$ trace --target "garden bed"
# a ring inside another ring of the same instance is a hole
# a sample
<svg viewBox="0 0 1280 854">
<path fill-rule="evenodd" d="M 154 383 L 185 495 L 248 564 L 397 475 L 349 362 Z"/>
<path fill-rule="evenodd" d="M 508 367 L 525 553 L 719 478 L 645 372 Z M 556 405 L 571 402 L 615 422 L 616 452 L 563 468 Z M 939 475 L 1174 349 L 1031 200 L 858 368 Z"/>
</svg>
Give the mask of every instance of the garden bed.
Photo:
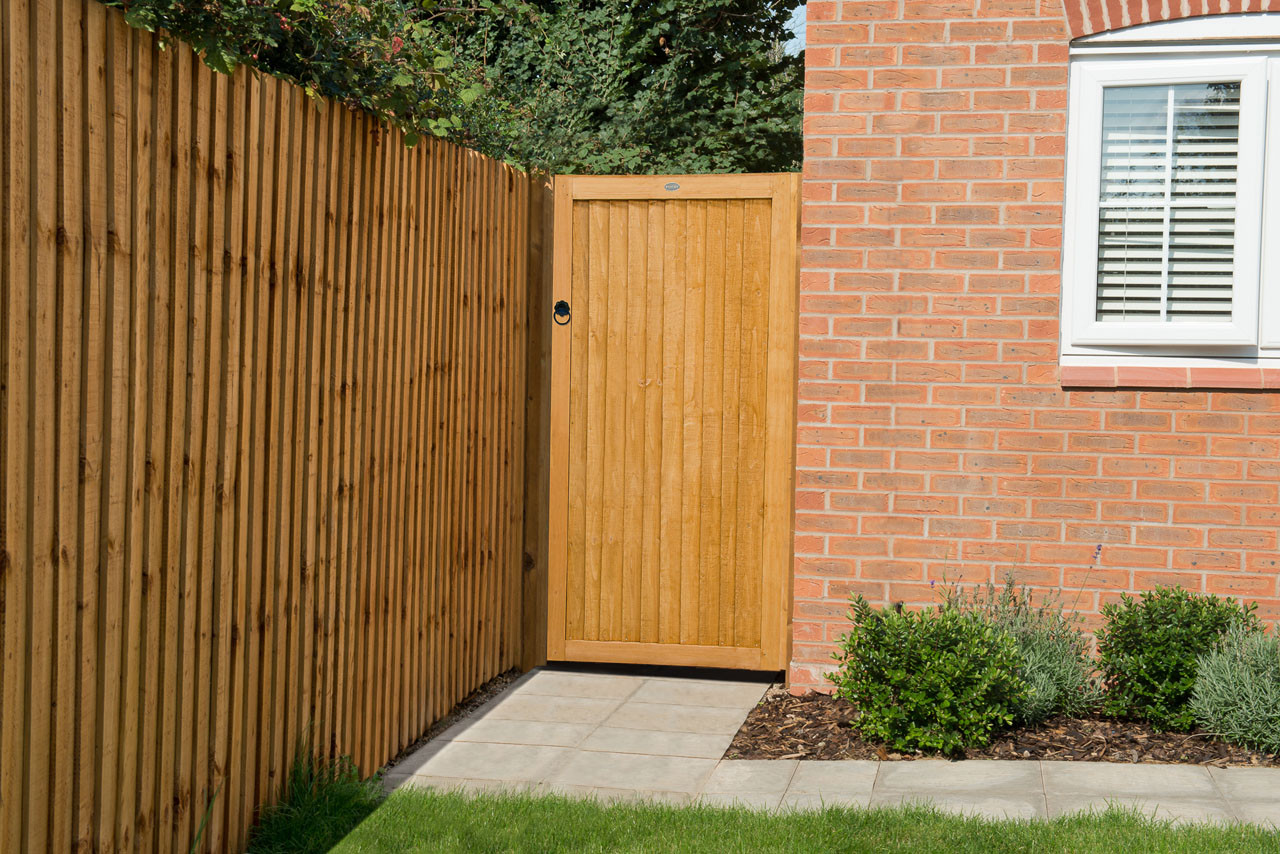
<svg viewBox="0 0 1280 854">
<path fill-rule="evenodd" d="M 1156 732 L 1149 724 L 1105 719 L 1054 718 L 1038 726 L 1017 728 L 1001 733 L 988 747 L 965 750 L 965 759 L 990 759 L 1122 762 L 1280 767 L 1280 756 L 1235 747 L 1201 732 L 1183 733 Z M 849 701 L 816 692 L 797 697 L 776 689 L 751 711 L 724 756 L 729 759 L 894 760 L 938 758 L 928 754 L 895 752 L 861 739 L 850 725 L 855 713 Z"/>
</svg>

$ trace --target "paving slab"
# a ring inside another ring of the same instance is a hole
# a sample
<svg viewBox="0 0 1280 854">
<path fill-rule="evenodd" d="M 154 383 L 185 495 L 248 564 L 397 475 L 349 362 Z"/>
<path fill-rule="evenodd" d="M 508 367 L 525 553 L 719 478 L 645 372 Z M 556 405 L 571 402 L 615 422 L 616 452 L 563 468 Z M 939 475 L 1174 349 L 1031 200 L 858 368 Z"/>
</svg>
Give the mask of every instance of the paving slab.
<svg viewBox="0 0 1280 854">
<path fill-rule="evenodd" d="M 782 793 L 727 793 L 705 792 L 696 799 L 698 804 L 706 806 L 729 808 L 743 808 L 762 811 L 773 811 L 779 808 L 783 797 Z"/>
<path fill-rule="evenodd" d="M 514 688 L 514 693 L 541 695 L 555 697 L 577 697 L 599 699 L 624 699 L 632 695 L 647 679 L 624 675 L 567 672 L 561 671 L 541 670 L 534 673 L 528 680 Z"/>
<path fill-rule="evenodd" d="M 439 753 L 449 742 L 442 739 L 436 739 L 423 745 L 388 769 L 385 776 L 407 777 L 419 773 L 423 773 L 423 769 L 428 761 Z"/>
<path fill-rule="evenodd" d="M 865 761 L 730 760 L 721 759 L 744 718 L 766 690 L 762 683 L 544 670 L 525 675 L 507 692 L 385 771 L 384 787 L 425 786 L 469 792 L 506 791 L 550 792 L 611 802 L 646 800 L 677 804 L 736 805 L 765 810 L 801 810 L 927 803 L 949 812 L 993 818 L 1051 817 L 1118 805 L 1179 822 L 1248 822 L 1280 828 L 1280 769 L 1062 762 L 969 760 Z"/>
<path fill-rule="evenodd" d="M 784 795 L 779 806 L 780 810 L 811 811 L 819 811 L 829 808 L 867 808 L 870 804 L 870 790 L 864 793 L 827 792 L 823 793 L 798 793 L 790 791 Z"/>
<path fill-rule="evenodd" d="M 715 760 L 683 757 L 657 756 L 589 751 L 575 751 L 568 761 L 546 781 L 553 784 L 650 791 L 681 792 L 696 794 L 701 791 L 704 783 L 717 764 Z"/>
<path fill-rule="evenodd" d="M 466 723 L 447 740 L 465 742 L 482 742 L 502 744 L 516 744 L 573 747 L 580 745 L 595 729 L 595 724 L 564 723 L 507 719 L 483 717 Z M 452 734 L 447 732 L 442 738 Z"/>
<path fill-rule="evenodd" d="M 1238 800 L 1233 799 L 1229 801 L 1233 812 L 1240 821 L 1280 829 L 1280 797 L 1264 801 Z"/>
<path fill-rule="evenodd" d="M 637 702 L 673 705 L 691 705 L 749 710 L 759 702 L 769 686 L 761 683 L 721 682 L 694 682 L 676 679 L 650 679 L 638 688 L 629 700 Z"/>
<path fill-rule="evenodd" d="M 408 778 L 400 785 L 405 788 L 429 788 L 444 791 L 456 791 L 468 794 L 495 793 L 529 793 L 538 791 L 537 784 L 525 782 L 483 780 L 415 775 Z"/>
<path fill-rule="evenodd" d="M 830 795 L 868 802 L 879 770 L 879 762 L 858 760 L 828 761 L 800 760 L 787 790 L 787 796 Z"/>
<path fill-rule="evenodd" d="M 1046 807 L 1044 799 L 1038 790 L 1025 792 L 1021 794 L 992 794 L 977 792 L 968 793 L 956 791 L 947 792 L 936 790 L 928 792 L 882 791 L 878 789 L 871 795 L 870 806 L 875 807 L 915 804 L 931 805 L 944 812 L 954 814 L 992 819 L 1029 819 L 1046 817 Z"/>
<path fill-rule="evenodd" d="M 910 793 L 953 792 L 1021 795 L 1031 790 L 1042 791 L 1039 763 L 1032 761 L 1002 760 L 972 760 L 958 761 L 936 760 L 916 760 L 910 761 L 882 763 L 875 783 L 875 793 Z"/>
<path fill-rule="evenodd" d="M 422 776 L 518 782 L 538 782 L 545 779 L 577 753 L 570 748 L 551 746 L 540 746 L 451 741 L 443 745 L 439 751 L 413 769 L 412 776 Z"/>
<path fill-rule="evenodd" d="M 562 723 L 600 724 L 618 709 L 622 701 L 615 698 L 560 697 L 552 695 L 514 694 L 505 698 L 485 714 L 485 718 Z"/>
<path fill-rule="evenodd" d="M 720 760 L 734 738 L 732 734 L 717 734 L 674 732 L 659 730 L 646 730 L 601 726 L 594 729 L 579 746 L 585 750 L 596 750 L 610 752 L 677 756 Z"/>
<path fill-rule="evenodd" d="M 1047 762 L 1041 762 L 1045 793 L 1051 797 L 1059 795 L 1087 795 L 1097 797 L 1124 796 L 1171 798 L 1219 798 L 1219 791 L 1208 769 L 1200 766 L 1079 762 Z"/>
<path fill-rule="evenodd" d="M 1267 802 L 1280 804 L 1280 768 L 1250 768 L 1242 767 L 1222 768 L 1210 767 L 1209 773 L 1223 795 L 1232 800 Z"/>
<path fill-rule="evenodd" d="M 703 792 L 714 794 L 726 794 L 777 795 L 778 802 L 787 790 L 798 764 L 797 760 L 736 760 L 720 762 L 706 782 Z"/>
<path fill-rule="evenodd" d="M 546 783 L 539 786 L 537 791 L 570 797 L 595 800 L 605 803 L 655 803 L 679 806 L 690 805 L 696 796 L 685 792 L 650 791 L 634 789 L 620 789 L 573 785 L 557 783 Z"/>
<path fill-rule="evenodd" d="M 1146 796 L 1058 795 L 1047 796 L 1049 818 L 1088 812 L 1101 812 L 1113 806 L 1135 811 L 1162 820 L 1169 820 L 1175 823 L 1232 823 L 1235 819 L 1235 814 L 1226 800 L 1218 797 L 1175 798 L 1153 792 Z"/>
<path fill-rule="evenodd" d="M 745 719 L 750 707 L 740 709 L 696 706 L 683 706 L 627 701 L 619 706 L 604 722 L 606 726 L 612 727 L 710 734 L 735 734 Z"/>
</svg>

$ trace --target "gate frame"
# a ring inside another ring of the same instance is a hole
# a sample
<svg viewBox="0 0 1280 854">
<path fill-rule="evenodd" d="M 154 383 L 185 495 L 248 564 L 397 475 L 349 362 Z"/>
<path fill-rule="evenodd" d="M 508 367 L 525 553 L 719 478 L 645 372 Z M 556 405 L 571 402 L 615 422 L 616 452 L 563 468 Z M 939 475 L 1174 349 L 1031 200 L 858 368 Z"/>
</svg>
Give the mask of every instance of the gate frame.
<svg viewBox="0 0 1280 854">
<path fill-rule="evenodd" d="M 764 502 L 762 541 L 761 649 L 565 639 L 568 556 L 568 462 L 569 440 L 570 327 L 550 324 L 550 418 L 546 650 L 548 660 L 714 667 L 756 670 L 787 670 L 791 643 L 794 539 L 794 486 L 797 414 L 800 174 L 794 173 L 769 174 L 629 176 L 555 176 L 551 264 L 552 293 L 545 307 L 547 323 L 556 300 L 571 300 L 572 207 L 574 200 L 690 200 L 769 199 L 771 203 L 770 273 L 766 298 L 769 321 L 765 400 L 770 401 L 782 396 L 792 401 L 789 407 L 768 406 L 765 415 L 765 443 Z M 771 345 L 785 338 L 797 343 L 785 350 Z M 662 649 L 662 661 L 653 660 L 654 648 Z"/>
</svg>

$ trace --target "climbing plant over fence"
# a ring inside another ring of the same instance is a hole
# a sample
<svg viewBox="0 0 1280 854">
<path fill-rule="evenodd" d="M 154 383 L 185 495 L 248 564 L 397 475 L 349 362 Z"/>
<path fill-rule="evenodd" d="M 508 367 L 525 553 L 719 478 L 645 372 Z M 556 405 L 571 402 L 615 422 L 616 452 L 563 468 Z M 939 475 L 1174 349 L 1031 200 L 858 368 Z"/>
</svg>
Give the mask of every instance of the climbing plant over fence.
<svg viewBox="0 0 1280 854">
<path fill-rule="evenodd" d="M 366 774 L 397 753 L 476 686 L 520 661 L 521 627 L 526 294 L 539 265 L 529 260 L 540 197 L 526 176 L 485 157 L 434 140 L 412 149 L 362 115 L 331 104 L 321 111 L 299 89 L 242 68 L 230 76 L 210 72 L 189 50 L 158 50 L 155 38 L 93 0 L 7 0 L 0 8 L 0 205 L 0 851 L 186 851 L 208 812 L 201 848 L 222 851 L 242 844 L 256 807 L 276 794 L 298 743 L 355 758 Z"/>
</svg>

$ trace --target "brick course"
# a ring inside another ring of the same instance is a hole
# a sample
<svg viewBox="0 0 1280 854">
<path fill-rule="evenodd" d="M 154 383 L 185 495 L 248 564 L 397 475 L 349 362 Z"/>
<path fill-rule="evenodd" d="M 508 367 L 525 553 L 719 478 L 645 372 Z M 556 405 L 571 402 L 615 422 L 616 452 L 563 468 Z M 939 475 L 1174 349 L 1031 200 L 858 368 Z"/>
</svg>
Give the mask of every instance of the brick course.
<svg viewBox="0 0 1280 854">
<path fill-rule="evenodd" d="M 1059 364 L 1059 281 L 1066 114 L 1067 44 L 1072 37 L 1163 17 L 1268 9 L 1258 2 L 1109 2 L 1064 0 L 810 0 L 808 12 L 794 625 L 793 686 L 820 687 L 834 641 L 844 632 L 847 595 L 861 593 L 878 603 L 932 604 L 942 580 L 997 580 L 1010 572 L 1034 587 L 1057 591 L 1095 620 L 1098 607 L 1123 593 L 1166 583 L 1258 601 L 1266 619 L 1280 619 L 1280 393 L 1207 372 L 1155 377 L 1133 367 L 1063 374 Z"/>
</svg>

